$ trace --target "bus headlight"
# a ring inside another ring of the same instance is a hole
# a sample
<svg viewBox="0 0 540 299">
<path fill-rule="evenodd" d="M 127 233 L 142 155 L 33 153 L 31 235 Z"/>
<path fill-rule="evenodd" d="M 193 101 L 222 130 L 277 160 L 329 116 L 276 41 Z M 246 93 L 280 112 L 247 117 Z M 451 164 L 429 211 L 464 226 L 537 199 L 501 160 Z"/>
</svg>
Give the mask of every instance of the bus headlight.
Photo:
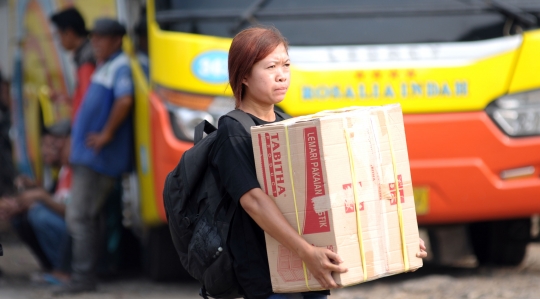
<svg viewBox="0 0 540 299">
<path fill-rule="evenodd" d="M 537 135 L 540 135 L 540 89 L 526 92 L 507 95 L 495 100 L 493 104 L 488 107 L 487 111 L 492 118 L 507 135 L 514 137 Z"/>
<path fill-rule="evenodd" d="M 217 127 L 219 118 L 223 115 L 234 109 L 234 98 L 223 96 L 213 96 L 187 93 L 174 90 L 156 85 L 154 90 L 164 104 L 169 113 L 172 128 L 175 135 L 179 140 L 193 142 L 195 127 L 201 122 L 205 120 Z"/>
<path fill-rule="evenodd" d="M 205 120 L 215 125 L 215 120 L 213 116 L 209 113 L 205 111 L 197 110 L 193 110 L 188 108 L 180 107 L 169 104 L 167 108 L 168 108 L 171 119 L 173 130 L 176 136 L 180 139 L 186 141 L 193 141 L 194 136 L 195 128 L 199 123 Z"/>
</svg>

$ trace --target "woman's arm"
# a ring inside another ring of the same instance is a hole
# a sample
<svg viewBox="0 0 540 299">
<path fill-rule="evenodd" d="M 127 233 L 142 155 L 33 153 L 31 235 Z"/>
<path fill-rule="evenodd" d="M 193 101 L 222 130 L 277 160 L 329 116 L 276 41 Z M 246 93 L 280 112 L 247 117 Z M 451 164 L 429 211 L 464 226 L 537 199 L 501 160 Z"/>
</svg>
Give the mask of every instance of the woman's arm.
<svg viewBox="0 0 540 299">
<path fill-rule="evenodd" d="M 249 191 L 240 198 L 240 203 L 244 209 L 264 231 L 268 233 L 280 243 L 295 253 L 303 260 L 307 267 L 321 285 L 325 288 L 330 289 L 338 287 L 331 275 L 331 272 L 346 273 L 348 269 L 337 265 L 344 261 L 335 253 L 325 248 L 315 247 L 306 242 L 298 233 L 287 221 L 283 216 L 281 212 L 272 199 L 259 188 L 254 188 Z M 419 258 L 426 258 L 427 254 L 424 242 L 421 238 L 419 241 L 419 251 L 415 256 Z"/>
<path fill-rule="evenodd" d="M 337 288 L 338 286 L 330 274 L 333 272 L 343 273 L 347 272 L 347 268 L 337 265 L 343 262 L 341 258 L 335 253 L 325 248 L 315 247 L 306 242 L 290 224 L 286 220 L 272 199 L 259 188 L 254 188 L 243 195 L 240 199 L 240 203 L 244 209 L 262 229 L 291 251 L 296 253 L 304 262 L 311 273 L 317 280 L 323 288 L 328 289 Z"/>
</svg>

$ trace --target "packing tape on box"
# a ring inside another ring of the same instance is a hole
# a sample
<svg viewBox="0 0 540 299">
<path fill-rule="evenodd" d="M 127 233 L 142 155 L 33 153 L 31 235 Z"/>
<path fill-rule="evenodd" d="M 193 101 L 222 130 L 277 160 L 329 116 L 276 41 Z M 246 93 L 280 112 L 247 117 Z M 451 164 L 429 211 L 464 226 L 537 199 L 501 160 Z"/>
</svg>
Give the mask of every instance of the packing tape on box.
<svg viewBox="0 0 540 299">
<path fill-rule="evenodd" d="M 361 222 L 359 208 L 359 197 L 358 188 L 356 183 L 352 183 L 352 187 L 354 196 L 355 207 L 357 228 L 357 234 L 361 258 L 364 282 L 367 281 L 367 270 L 363 239 L 362 232 Z M 357 182 L 355 169 L 354 164 L 354 160 L 352 148 L 350 139 L 351 131 L 346 129 L 345 131 L 346 141 L 349 158 L 349 163 L 351 170 L 352 182 Z M 346 124 L 343 126 L 346 127 Z"/>
<path fill-rule="evenodd" d="M 390 184 L 380 184 L 377 186 L 379 186 L 381 197 L 379 198 L 383 199 L 388 200 L 393 200 L 393 194 L 396 192 L 388 185 Z M 401 198 L 403 199 L 407 197 L 414 196 L 414 191 L 408 188 L 404 188 L 403 190 L 399 190 L 404 194 L 400 194 Z M 411 184 L 413 183 L 409 180 L 410 181 L 402 181 L 402 185 L 406 186 L 405 185 Z"/>
<path fill-rule="evenodd" d="M 394 183 L 396 187 L 396 197 L 398 217 L 404 265 L 404 270 L 408 272 L 410 268 L 408 256 L 408 251 L 405 240 L 403 220 L 403 214 L 401 204 L 401 195 L 399 191 L 399 184 L 397 170 L 397 164 L 393 147 L 392 137 L 390 128 L 384 128 L 387 137 L 389 142 L 391 156 L 394 176 Z M 356 184 L 352 184 L 355 203 L 356 218 L 357 226 L 357 234 L 361 256 L 364 281 L 367 281 L 367 272 L 366 259 L 363 240 L 361 222 L 359 211 L 359 191 Z M 299 235 L 302 235 L 297 204 L 291 155 L 289 133 L 289 123 L 285 122 L 284 128 L 285 128 L 286 147 L 289 170 L 289 174 L 291 182 L 292 192 L 296 216 L 297 228 Z M 352 181 L 356 182 L 356 176 L 353 153 L 350 138 L 351 131 L 345 130 L 346 139 L 351 171 Z M 302 261 L 305 283 L 308 290 L 312 290 L 309 285 L 308 273 L 305 263 Z M 387 127 L 389 123 L 387 110 L 383 110 L 384 118 Z"/>
<path fill-rule="evenodd" d="M 395 189 L 398 215 L 401 240 L 402 249 L 404 264 L 404 269 L 406 273 L 410 269 L 408 255 L 408 251 L 405 239 L 404 230 L 403 220 L 403 216 L 401 204 L 401 195 L 399 191 L 399 184 L 397 170 L 397 165 L 394 151 L 393 146 L 391 129 L 388 127 L 386 128 L 388 138 L 393 168 Z M 388 111 L 385 109 L 383 109 L 384 115 L 384 119 L 387 127 L 389 126 Z"/>
<path fill-rule="evenodd" d="M 388 138 L 391 156 L 394 179 L 394 183 L 396 187 L 396 200 L 401 243 L 405 271 L 409 271 L 410 267 L 408 257 L 408 251 L 405 240 L 402 209 L 401 204 L 401 195 L 399 191 L 399 184 L 397 172 L 397 164 L 394 151 L 392 137 L 390 128 L 382 127 L 380 129 L 384 131 L 384 135 Z M 367 275 L 366 258 L 363 240 L 361 219 L 358 207 L 359 207 L 359 199 L 360 197 L 357 184 L 352 184 L 356 215 L 357 229 L 357 234 L 361 258 L 364 281 L 367 281 Z M 357 182 L 351 138 L 351 134 L 354 134 L 354 130 L 345 129 L 345 134 L 351 172 L 351 178 L 353 182 Z M 387 110 L 383 110 L 383 118 L 379 114 L 379 119 L 384 121 L 387 127 L 389 123 Z M 346 123 L 344 123 L 344 128 L 348 127 Z M 388 190 L 388 196 L 390 196 L 390 190 Z M 384 188 L 379 189 L 384 191 Z"/>
<path fill-rule="evenodd" d="M 296 195 L 294 183 L 293 171 L 291 155 L 289 137 L 288 127 L 288 123 L 285 123 L 284 129 L 285 127 L 286 146 L 288 161 L 289 172 L 292 190 L 294 204 L 295 210 L 297 227 L 299 235 L 302 235 L 301 227 L 300 226 L 298 210 L 297 205 Z M 311 291 L 309 284 L 307 269 L 305 264 L 303 260 L 302 262 L 304 276 L 307 289 Z"/>
</svg>

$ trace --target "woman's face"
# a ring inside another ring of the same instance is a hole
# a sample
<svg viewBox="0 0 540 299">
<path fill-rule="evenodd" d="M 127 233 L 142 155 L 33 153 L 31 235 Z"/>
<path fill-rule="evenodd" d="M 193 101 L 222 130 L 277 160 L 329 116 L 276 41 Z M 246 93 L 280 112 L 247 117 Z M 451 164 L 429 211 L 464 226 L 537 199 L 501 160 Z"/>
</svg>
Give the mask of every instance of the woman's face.
<svg viewBox="0 0 540 299">
<path fill-rule="evenodd" d="M 279 45 L 266 57 L 253 65 L 251 72 L 243 81 L 245 88 L 245 92 L 242 101 L 253 101 L 259 104 L 267 105 L 279 103 L 284 99 L 290 83 L 290 62 L 288 54 L 283 44 Z"/>
</svg>

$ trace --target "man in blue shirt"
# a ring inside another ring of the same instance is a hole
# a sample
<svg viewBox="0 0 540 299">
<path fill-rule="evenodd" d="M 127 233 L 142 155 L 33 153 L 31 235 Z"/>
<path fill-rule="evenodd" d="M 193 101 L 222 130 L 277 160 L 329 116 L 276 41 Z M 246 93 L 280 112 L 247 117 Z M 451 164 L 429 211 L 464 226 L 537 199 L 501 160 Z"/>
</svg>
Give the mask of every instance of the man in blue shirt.
<svg viewBox="0 0 540 299">
<path fill-rule="evenodd" d="M 98 245 L 104 237 L 99 226 L 105 200 L 121 174 L 130 171 L 133 163 L 133 138 L 132 117 L 133 95 L 134 91 L 128 57 L 121 51 L 122 38 L 126 31 L 123 25 L 112 19 L 97 19 L 91 34 L 91 43 L 97 62 L 97 66 L 73 125 L 72 133 L 70 161 L 73 169 L 72 196 L 66 207 L 66 218 L 69 231 L 73 239 L 72 251 L 73 255 L 72 265 L 73 273 L 71 282 L 56 290 L 55 294 L 68 294 L 92 291 L 96 291 L 96 264 L 99 257 Z"/>
</svg>

